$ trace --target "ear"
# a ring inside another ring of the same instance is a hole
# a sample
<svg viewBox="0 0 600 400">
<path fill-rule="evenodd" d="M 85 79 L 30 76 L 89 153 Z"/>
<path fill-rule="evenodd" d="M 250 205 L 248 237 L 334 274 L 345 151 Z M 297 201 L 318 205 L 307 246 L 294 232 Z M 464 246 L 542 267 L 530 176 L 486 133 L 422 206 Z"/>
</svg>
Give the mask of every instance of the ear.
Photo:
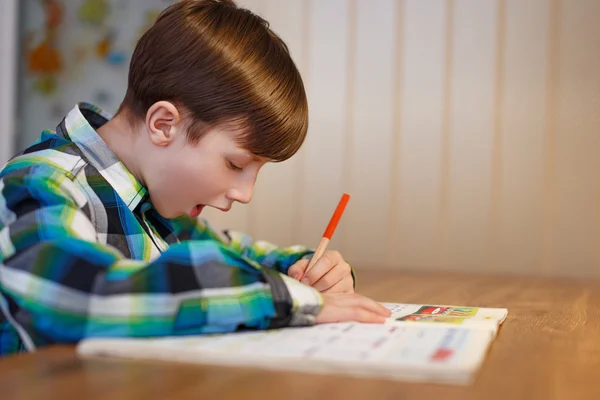
<svg viewBox="0 0 600 400">
<path fill-rule="evenodd" d="M 163 147 L 167 146 L 172 143 L 182 126 L 181 121 L 181 116 L 176 106 L 170 102 L 164 101 L 160 101 L 153 104 L 148 110 L 146 116 L 146 126 L 150 141 L 155 145 Z"/>
</svg>

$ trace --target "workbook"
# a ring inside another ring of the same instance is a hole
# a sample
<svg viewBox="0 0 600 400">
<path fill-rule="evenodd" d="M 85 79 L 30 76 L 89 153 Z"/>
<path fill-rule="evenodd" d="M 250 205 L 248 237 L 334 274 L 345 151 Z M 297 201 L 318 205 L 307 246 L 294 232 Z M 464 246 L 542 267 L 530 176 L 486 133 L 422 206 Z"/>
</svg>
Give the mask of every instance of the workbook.
<svg viewBox="0 0 600 400">
<path fill-rule="evenodd" d="M 108 357 L 165 361 L 238 367 L 253 367 L 280 371 L 284 370 L 400 380 L 458 384 L 468 384 L 473 381 L 508 312 L 502 308 L 486 308 L 443 305 L 381 303 L 393 313 L 384 324 L 370 324 L 350 322 L 324 324 L 307 327 L 293 327 L 260 331 L 243 331 L 234 333 L 146 339 L 112 338 L 90 338 L 80 342 L 76 350 L 81 357 Z"/>
</svg>

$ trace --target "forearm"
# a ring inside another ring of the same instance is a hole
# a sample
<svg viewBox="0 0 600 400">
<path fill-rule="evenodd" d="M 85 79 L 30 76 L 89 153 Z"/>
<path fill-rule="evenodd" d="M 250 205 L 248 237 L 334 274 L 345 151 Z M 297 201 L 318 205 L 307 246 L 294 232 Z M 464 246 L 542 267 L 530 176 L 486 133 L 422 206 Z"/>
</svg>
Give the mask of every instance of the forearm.
<svg viewBox="0 0 600 400">
<path fill-rule="evenodd" d="M 9 258 L 2 266 L 0 285 L 2 291 L 25 315 L 23 326 L 27 331 L 41 335 L 57 342 L 73 342 L 89 336 L 157 336 L 212 332 L 230 332 L 241 326 L 259 329 L 297 324 L 309 324 L 320 309 L 321 299 L 311 291 L 307 292 L 298 282 L 284 282 L 278 273 L 258 268 L 228 249 L 210 241 L 188 242 L 173 246 L 159 258 L 150 263 L 121 259 L 96 244 L 73 239 L 65 239 L 40 243 L 28 249 L 28 256 Z"/>
</svg>

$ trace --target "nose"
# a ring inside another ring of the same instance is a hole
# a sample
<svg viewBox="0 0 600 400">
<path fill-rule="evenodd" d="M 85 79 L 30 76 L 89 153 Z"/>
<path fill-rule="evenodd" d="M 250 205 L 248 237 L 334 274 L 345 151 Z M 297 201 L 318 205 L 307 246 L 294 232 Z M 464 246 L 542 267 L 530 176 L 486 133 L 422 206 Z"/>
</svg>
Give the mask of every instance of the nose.
<svg viewBox="0 0 600 400">
<path fill-rule="evenodd" d="M 253 194 L 253 188 L 254 184 L 252 184 L 245 187 L 232 189 L 229 192 L 229 199 L 235 201 L 239 202 L 243 204 L 247 204 L 251 202 Z"/>
</svg>

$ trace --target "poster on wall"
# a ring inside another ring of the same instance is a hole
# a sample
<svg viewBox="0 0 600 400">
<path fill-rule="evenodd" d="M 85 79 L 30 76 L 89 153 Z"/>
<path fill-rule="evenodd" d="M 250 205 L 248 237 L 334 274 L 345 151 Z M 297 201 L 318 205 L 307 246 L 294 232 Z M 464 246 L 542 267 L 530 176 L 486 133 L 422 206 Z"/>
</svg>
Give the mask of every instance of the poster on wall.
<svg viewBox="0 0 600 400">
<path fill-rule="evenodd" d="M 17 148 L 22 149 L 37 139 L 42 130 L 55 128 L 65 114 L 79 101 L 91 102 L 111 113 L 115 112 L 122 99 L 127 83 L 127 75 L 130 58 L 138 39 L 163 9 L 175 0 L 24 0 L 20 2 L 21 24 L 19 28 L 20 44 L 20 69 L 18 112 L 20 122 Z"/>
</svg>

